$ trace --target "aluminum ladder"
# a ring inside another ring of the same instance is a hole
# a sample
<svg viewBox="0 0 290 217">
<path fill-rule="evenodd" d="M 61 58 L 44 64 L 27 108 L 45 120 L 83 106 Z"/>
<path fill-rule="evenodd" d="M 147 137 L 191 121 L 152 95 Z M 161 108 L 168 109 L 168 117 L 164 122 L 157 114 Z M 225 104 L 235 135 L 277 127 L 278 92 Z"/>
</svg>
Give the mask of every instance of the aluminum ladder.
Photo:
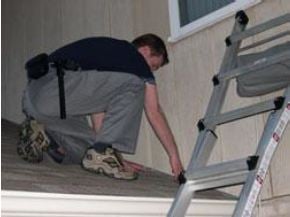
<svg viewBox="0 0 290 217">
<path fill-rule="evenodd" d="M 221 111 L 230 80 L 264 67 L 290 59 L 290 50 L 270 56 L 254 63 L 237 68 L 237 57 L 238 52 L 249 49 L 290 34 L 290 30 L 260 41 L 246 47 L 240 48 L 242 40 L 249 37 L 285 23 L 290 22 L 290 14 L 284 15 L 246 30 L 246 26 L 249 20 L 244 11 L 238 11 L 235 17 L 235 23 L 231 34 L 225 41 L 227 46 L 219 72 L 213 78 L 213 92 L 207 109 L 204 118 L 200 120 L 198 124 L 199 134 L 188 166 L 186 172 L 180 175 L 180 186 L 173 203 L 168 213 L 167 217 L 181 217 L 185 216 L 191 200 L 194 196 L 196 191 L 239 185 L 243 185 L 239 198 L 232 217 L 249 217 L 251 216 L 273 155 L 290 118 L 290 86 L 287 87 L 283 96 L 277 98 L 227 112 L 221 114 Z M 214 165 L 206 165 L 217 139 L 215 132 L 217 126 L 244 118 L 260 114 L 265 112 L 270 112 L 267 122 L 260 140 L 255 154 L 246 158 L 221 163 Z"/>
</svg>

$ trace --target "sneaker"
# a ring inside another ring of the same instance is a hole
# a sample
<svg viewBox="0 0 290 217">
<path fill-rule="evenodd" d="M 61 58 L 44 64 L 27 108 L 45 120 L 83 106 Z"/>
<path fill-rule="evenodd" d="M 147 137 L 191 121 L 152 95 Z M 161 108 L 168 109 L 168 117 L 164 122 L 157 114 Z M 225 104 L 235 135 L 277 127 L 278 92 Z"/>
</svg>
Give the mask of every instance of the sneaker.
<svg viewBox="0 0 290 217">
<path fill-rule="evenodd" d="M 46 151 L 49 146 L 49 140 L 44 130 L 44 126 L 40 124 L 35 120 L 31 119 L 26 119 L 23 123 L 21 127 L 20 136 L 20 140 L 17 145 L 17 152 L 20 157 L 25 160 L 32 163 L 37 163 L 42 161 L 43 159 L 43 151 Z"/>
<path fill-rule="evenodd" d="M 137 179 L 138 175 L 137 173 L 130 171 L 126 171 L 123 166 L 122 161 L 119 157 L 120 155 L 115 152 L 117 151 L 112 148 L 106 148 L 105 152 L 103 153 L 99 153 L 97 152 L 93 149 L 88 149 L 82 161 L 82 165 L 84 169 L 95 173 L 102 174 L 103 174 L 112 178 L 128 180 L 132 180 Z"/>
</svg>

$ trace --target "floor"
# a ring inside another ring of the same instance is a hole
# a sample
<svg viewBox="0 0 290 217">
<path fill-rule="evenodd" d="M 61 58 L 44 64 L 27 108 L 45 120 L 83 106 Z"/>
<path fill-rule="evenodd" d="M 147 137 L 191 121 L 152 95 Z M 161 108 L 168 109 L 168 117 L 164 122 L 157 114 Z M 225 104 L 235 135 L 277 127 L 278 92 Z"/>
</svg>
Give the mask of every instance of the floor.
<svg viewBox="0 0 290 217">
<path fill-rule="evenodd" d="M 2 119 L 1 124 L 1 166 L 2 172 L 1 176 L 2 186 L 2 190 L 28 191 L 35 192 L 61 193 L 70 194 L 104 195 L 125 196 L 156 197 L 174 197 L 179 185 L 173 181 L 171 176 L 149 168 L 139 174 L 138 180 L 132 181 L 122 181 L 109 178 L 102 175 L 95 174 L 82 170 L 81 166 L 77 165 L 61 165 L 54 163 L 47 155 L 43 162 L 35 164 L 26 162 L 19 157 L 16 152 L 16 146 L 18 139 L 19 125 L 13 123 Z M 204 191 L 197 194 L 197 198 L 218 199 L 233 199 L 232 196 L 216 191 Z"/>
</svg>

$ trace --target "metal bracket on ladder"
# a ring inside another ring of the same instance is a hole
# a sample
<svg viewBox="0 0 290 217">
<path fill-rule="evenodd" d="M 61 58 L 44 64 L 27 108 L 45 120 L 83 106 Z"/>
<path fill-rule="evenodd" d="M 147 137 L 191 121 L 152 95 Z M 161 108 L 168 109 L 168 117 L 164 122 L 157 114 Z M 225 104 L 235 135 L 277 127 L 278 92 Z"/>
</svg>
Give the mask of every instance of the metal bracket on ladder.
<svg viewBox="0 0 290 217">
<path fill-rule="evenodd" d="M 168 217 L 183 217 L 196 191 L 244 184 L 242 190 L 232 217 L 250 217 L 254 208 L 259 193 L 275 150 L 288 123 L 290 118 L 290 84 L 286 89 L 283 96 L 253 105 L 231 111 L 221 114 L 221 110 L 224 102 L 230 79 L 252 72 L 261 68 L 266 67 L 284 60 L 290 60 L 290 55 L 289 51 L 271 56 L 260 61 L 256 61 L 254 64 L 236 68 L 237 54 L 239 51 L 244 50 L 239 48 L 242 40 L 246 38 L 280 25 L 290 21 L 290 13 L 246 30 L 245 29 L 249 19 L 243 11 L 236 13 L 235 22 L 231 35 L 226 38 L 226 51 L 218 74 L 213 77 L 214 89 L 206 112 L 204 118 L 199 121 L 198 125 L 199 133 L 191 159 L 185 173 L 180 175 L 179 179 L 181 184 L 174 201 L 168 213 Z M 215 144 L 217 137 L 215 133 L 216 126 L 251 116 L 263 113 L 271 111 L 262 136 L 258 145 L 256 153 L 248 158 L 225 162 L 219 164 L 206 166 L 208 160 Z M 281 37 L 289 34 L 290 31 L 286 32 L 248 46 L 249 49 L 253 47 Z"/>
</svg>

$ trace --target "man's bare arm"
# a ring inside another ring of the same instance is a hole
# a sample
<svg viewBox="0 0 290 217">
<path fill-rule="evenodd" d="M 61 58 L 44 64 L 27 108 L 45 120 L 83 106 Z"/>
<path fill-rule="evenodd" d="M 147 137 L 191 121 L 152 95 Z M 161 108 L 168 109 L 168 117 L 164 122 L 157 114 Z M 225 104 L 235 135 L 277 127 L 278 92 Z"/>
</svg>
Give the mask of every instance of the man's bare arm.
<svg viewBox="0 0 290 217">
<path fill-rule="evenodd" d="M 174 139 L 174 137 L 169 126 L 165 115 L 159 103 L 157 89 L 156 85 L 151 85 L 153 84 L 146 83 L 145 96 L 145 112 L 148 119 L 153 129 L 160 141 L 163 146 L 169 157 L 170 162 L 173 174 L 177 178 L 180 173 L 183 170 L 179 155 L 178 149 Z"/>
</svg>

